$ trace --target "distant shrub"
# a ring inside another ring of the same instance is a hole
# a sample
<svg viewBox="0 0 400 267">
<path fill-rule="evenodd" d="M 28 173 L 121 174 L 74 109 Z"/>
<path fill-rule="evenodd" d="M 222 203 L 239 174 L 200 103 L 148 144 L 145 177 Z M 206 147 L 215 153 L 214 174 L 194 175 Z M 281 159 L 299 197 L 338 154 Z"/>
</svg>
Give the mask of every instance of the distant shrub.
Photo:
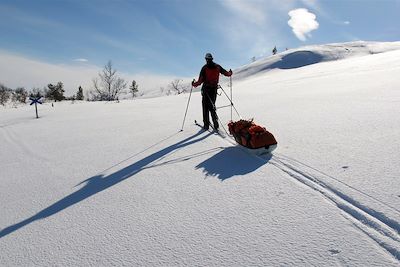
<svg viewBox="0 0 400 267">
<path fill-rule="evenodd" d="M 13 97 L 16 102 L 25 103 L 28 96 L 28 94 L 27 90 L 23 87 L 19 87 L 15 89 L 13 93 Z"/>
<path fill-rule="evenodd" d="M 169 89 L 170 87 L 171 91 L 175 91 L 177 95 L 178 94 L 184 93 L 188 91 L 188 86 L 186 86 L 182 84 L 182 80 L 178 79 L 176 79 L 169 84 Z"/>
<path fill-rule="evenodd" d="M 32 89 L 29 93 L 29 97 L 40 98 L 38 97 L 43 97 L 45 94 L 45 88 L 42 90 L 38 88 L 34 87 L 36 88 L 32 88 Z"/>
<path fill-rule="evenodd" d="M 11 89 L 7 87 L 2 84 L 0 84 L 0 105 L 6 106 L 5 105 L 11 97 L 12 91 Z"/>
<path fill-rule="evenodd" d="M 138 85 L 136 81 L 134 79 L 129 87 L 129 89 L 132 94 L 133 98 L 136 97 L 139 90 L 138 89 Z"/>
<path fill-rule="evenodd" d="M 83 92 L 83 88 L 80 86 L 79 85 L 78 91 L 76 95 L 76 100 L 83 100 L 84 98 Z"/>
</svg>

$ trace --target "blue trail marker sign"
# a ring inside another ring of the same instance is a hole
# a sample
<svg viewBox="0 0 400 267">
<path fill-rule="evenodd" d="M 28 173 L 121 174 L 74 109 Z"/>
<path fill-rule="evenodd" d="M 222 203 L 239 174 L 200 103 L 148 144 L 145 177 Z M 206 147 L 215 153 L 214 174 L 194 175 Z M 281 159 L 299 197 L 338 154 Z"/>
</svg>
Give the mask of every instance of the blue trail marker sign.
<svg viewBox="0 0 400 267">
<path fill-rule="evenodd" d="M 29 98 L 32 102 L 29 104 L 31 105 L 35 104 L 36 116 L 36 118 L 39 118 L 38 113 L 37 106 L 38 102 L 40 104 L 42 104 L 41 99 L 41 97 L 33 98 L 35 97 L 31 97 Z"/>
</svg>

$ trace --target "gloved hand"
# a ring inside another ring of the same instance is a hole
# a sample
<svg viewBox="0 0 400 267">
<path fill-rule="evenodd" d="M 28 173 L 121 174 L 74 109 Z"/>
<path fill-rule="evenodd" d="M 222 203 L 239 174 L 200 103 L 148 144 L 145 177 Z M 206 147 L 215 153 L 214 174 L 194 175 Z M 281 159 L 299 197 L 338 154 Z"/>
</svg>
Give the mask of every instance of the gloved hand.
<svg viewBox="0 0 400 267">
<path fill-rule="evenodd" d="M 230 69 L 228 73 L 229 73 L 229 75 L 230 77 L 233 73 L 231 69 Z"/>
<path fill-rule="evenodd" d="M 196 87 L 195 84 L 195 79 L 193 79 L 192 84 L 191 82 L 192 86 Z"/>
</svg>

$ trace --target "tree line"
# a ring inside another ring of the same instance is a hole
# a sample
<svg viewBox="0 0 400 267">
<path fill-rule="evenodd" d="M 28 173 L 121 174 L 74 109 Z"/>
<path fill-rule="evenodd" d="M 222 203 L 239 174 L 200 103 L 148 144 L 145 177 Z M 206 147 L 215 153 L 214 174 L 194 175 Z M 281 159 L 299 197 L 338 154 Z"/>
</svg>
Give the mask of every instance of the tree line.
<svg viewBox="0 0 400 267">
<path fill-rule="evenodd" d="M 60 101 L 67 100 L 84 100 L 85 98 L 89 101 L 111 101 L 118 100 L 123 91 L 128 88 L 133 98 L 139 96 L 139 84 L 134 80 L 129 84 L 122 78 L 118 75 L 117 71 L 113 66 L 111 61 L 109 61 L 98 74 L 98 76 L 92 79 L 92 90 L 87 90 L 85 97 L 83 88 L 80 85 L 77 91 L 73 96 L 67 97 L 64 95 L 65 91 L 63 82 L 51 83 L 41 89 L 39 88 L 33 88 L 29 91 L 23 87 L 12 89 L 0 83 L 0 105 L 4 105 L 10 101 L 15 104 L 18 103 L 26 103 L 28 97 L 32 97 L 37 98 L 44 97 L 48 100 Z M 162 87 L 160 89 L 161 93 L 168 95 L 175 94 L 180 94 L 189 91 L 189 86 L 183 84 L 183 81 L 179 79 L 174 79 L 166 88 Z"/>
<path fill-rule="evenodd" d="M 68 99 L 69 100 L 71 99 L 82 100 L 84 99 L 83 94 L 83 88 L 79 87 L 77 94 L 72 97 L 65 97 L 64 95 L 65 89 L 64 91 L 64 86 L 62 82 L 59 82 L 54 85 L 53 84 L 49 84 L 42 89 L 38 88 L 33 88 L 29 91 L 23 87 L 19 87 L 15 89 L 12 89 L 0 83 L 0 105 L 4 105 L 10 101 L 15 104 L 20 103 L 25 104 L 28 97 L 37 98 L 44 97 L 49 100 L 60 101 Z"/>
</svg>

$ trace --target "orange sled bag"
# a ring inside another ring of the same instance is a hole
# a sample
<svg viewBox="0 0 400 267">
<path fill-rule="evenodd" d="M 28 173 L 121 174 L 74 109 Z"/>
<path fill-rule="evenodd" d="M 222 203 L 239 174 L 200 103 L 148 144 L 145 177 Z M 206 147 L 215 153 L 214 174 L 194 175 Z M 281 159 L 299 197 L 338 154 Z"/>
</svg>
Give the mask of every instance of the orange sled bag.
<svg viewBox="0 0 400 267">
<path fill-rule="evenodd" d="M 277 142 L 274 136 L 263 127 L 256 124 L 251 120 L 240 120 L 236 122 L 231 121 L 228 125 L 230 134 L 235 138 L 236 142 L 245 147 L 252 149 L 265 149 L 270 152 L 277 147 Z"/>
</svg>

